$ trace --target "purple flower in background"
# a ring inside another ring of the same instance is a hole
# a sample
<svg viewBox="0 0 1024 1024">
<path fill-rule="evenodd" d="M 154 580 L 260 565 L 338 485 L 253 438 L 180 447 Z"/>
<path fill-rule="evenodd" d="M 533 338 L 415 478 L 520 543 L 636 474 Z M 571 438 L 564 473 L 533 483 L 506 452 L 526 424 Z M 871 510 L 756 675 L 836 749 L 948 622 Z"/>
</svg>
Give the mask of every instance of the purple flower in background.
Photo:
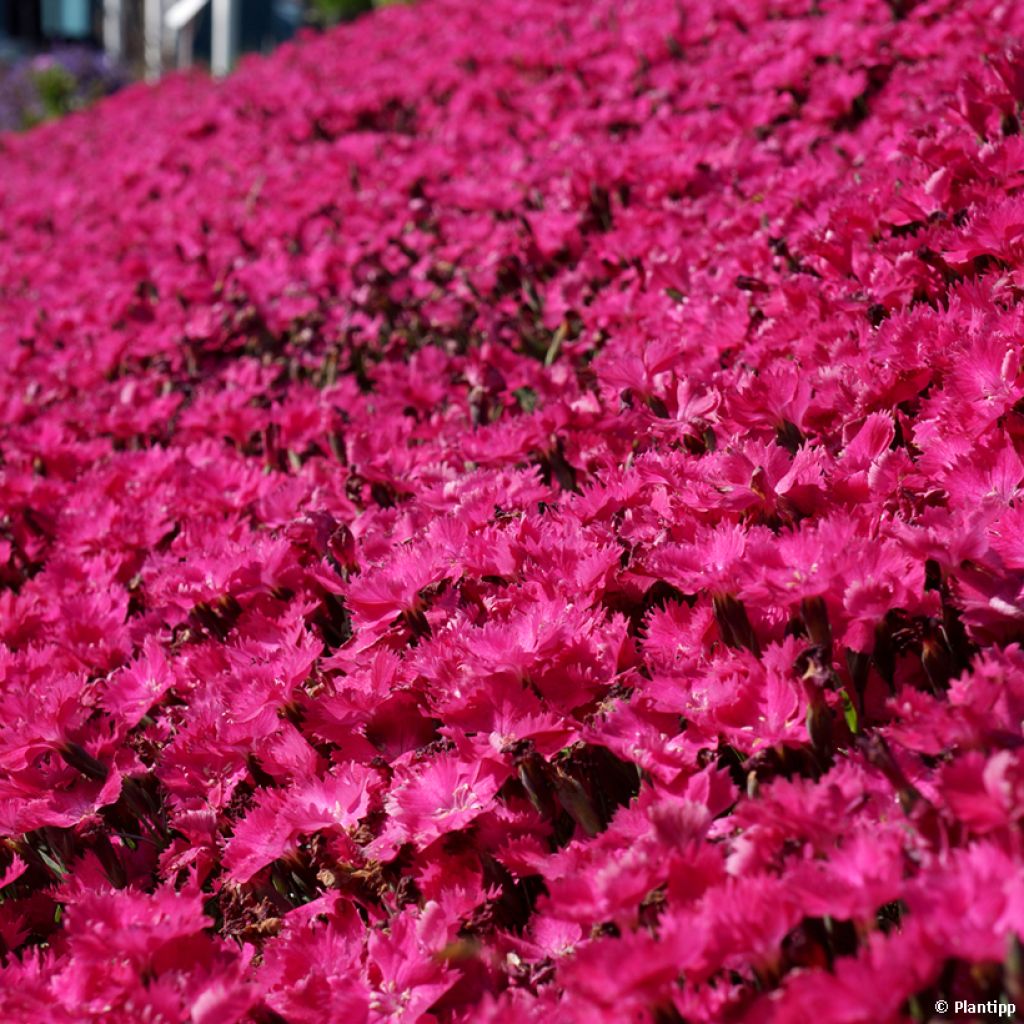
<svg viewBox="0 0 1024 1024">
<path fill-rule="evenodd" d="M 116 90 L 126 83 L 128 77 L 104 53 L 82 46 L 63 46 L 46 53 L 21 58 L 6 66 L 0 63 L 0 131 L 19 130 L 82 108 L 99 98 Z"/>
</svg>

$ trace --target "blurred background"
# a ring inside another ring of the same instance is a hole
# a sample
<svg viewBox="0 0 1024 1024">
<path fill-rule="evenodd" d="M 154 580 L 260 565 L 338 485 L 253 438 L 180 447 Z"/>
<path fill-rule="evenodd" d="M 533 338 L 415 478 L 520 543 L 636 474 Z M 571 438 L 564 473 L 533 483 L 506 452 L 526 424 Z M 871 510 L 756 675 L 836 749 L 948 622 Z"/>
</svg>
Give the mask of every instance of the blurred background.
<svg viewBox="0 0 1024 1024">
<path fill-rule="evenodd" d="M 305 26 L 324 28 L 397 0 L 0 0 L 0 131 L 19 130 L 82 107 L 136 78 L 156 79 L 169 70 L 203 64 L 216 74 L 228 73 L 242 52 L 267 52 Z"/>
</svg>

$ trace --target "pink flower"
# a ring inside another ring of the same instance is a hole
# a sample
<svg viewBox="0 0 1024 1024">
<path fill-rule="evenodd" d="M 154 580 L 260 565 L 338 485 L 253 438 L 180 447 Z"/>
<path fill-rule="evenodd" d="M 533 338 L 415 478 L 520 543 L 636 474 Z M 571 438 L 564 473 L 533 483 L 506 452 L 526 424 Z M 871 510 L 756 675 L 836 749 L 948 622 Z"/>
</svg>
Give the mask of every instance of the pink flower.
<svg viewBox="0 0 1024 1024">
<path fill-rule="evenodd" d="M 493 767 L 479 762 L 469 766 L 450 754 L 411 768 L 402 774 L 393 786 L 384 803 L 390 820 L 387 830 L 371 851 L 380 854 L 397 842 L 409 841 L 421 850 L 442 836 L 464 828 L 487 810 L 500 784 Z"/>
<path fill-rule="evenodd" d="M 371 772 L 361 766 L 355 765 L 329 775 L 294 786 L 289 790 L 268 790 L 252 811 L 237 824 L 224 852 L 224 863 L 234 881 L 245 882 L 270 862 L 294 851 L 300 837 L 319 831 L 345 830 L 354 827 L 367 812 L 370 799 L 368 789 L 373 777 Z"/>
</svg>

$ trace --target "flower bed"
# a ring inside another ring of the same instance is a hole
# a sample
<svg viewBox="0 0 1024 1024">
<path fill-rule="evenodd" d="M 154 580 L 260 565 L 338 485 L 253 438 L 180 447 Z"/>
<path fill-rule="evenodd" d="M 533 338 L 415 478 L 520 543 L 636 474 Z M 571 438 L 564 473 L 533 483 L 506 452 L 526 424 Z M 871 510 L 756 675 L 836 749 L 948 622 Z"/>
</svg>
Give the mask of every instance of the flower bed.
<svg viewBox="0 0 1024 1024">
<path fill-rule="evenodd" d="M 0 953 L 0 1015 L 6 1021 L 385 1022 L 877 1022 L 929 1018 L 940 1001 L 1024 1001 L 1024 736 L 1023 460 L 1024 139 L 1021 5 L 975 2 L 611 0 L 434 0 L 288 45 L 218 84 L 196 75 L 128 89 L 82 114 L 0 142 Z"/>
</svg>

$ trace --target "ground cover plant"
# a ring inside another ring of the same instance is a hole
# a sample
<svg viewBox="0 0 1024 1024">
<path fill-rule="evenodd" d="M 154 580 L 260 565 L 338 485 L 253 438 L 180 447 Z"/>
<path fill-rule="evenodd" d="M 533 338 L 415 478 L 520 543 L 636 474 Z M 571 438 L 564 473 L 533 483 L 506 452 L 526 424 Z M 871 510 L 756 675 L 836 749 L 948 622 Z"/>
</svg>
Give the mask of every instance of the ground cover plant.
<svg viewBox="0 0 1024 1024">
<path fill-rule="evenodd" d="M 956 1000 L 1002 1008 L 1024 1001 L 1024 650 L 1024 403 L 1023 5 L 998 2 L 602 0 L 430 0 L 287 46 L 217 84 L 197 74 L 128 89 L 87 111 L 0 142 L 0 1011 L 3 1021 L 388 1022 L 877 1022 L 930 1019 Z"/>
</svg>

